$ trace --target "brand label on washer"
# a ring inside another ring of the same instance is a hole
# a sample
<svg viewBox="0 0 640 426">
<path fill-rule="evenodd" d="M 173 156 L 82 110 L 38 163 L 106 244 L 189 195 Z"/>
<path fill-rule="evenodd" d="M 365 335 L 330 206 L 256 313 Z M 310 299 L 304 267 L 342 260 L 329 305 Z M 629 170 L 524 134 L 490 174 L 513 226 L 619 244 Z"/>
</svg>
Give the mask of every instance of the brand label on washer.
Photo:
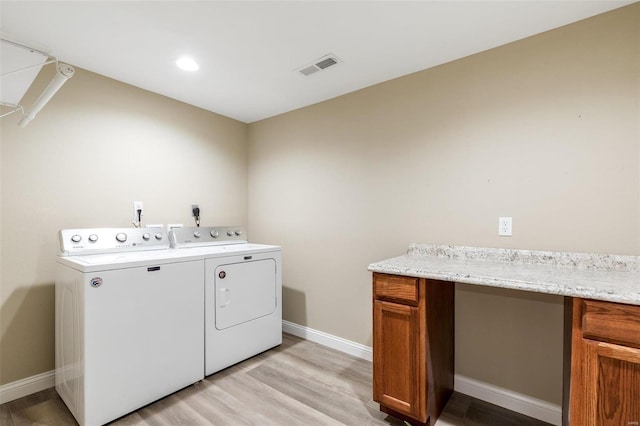
<svg viewBox="0 0 640 426">
<path fill-rule="evenodd" d="M 102 278 L 98 277 L 95 277 L 91 279 L 90 283 L 91 287 L 99 287 L 102 283 L 103 282 Z"/>
</svg>

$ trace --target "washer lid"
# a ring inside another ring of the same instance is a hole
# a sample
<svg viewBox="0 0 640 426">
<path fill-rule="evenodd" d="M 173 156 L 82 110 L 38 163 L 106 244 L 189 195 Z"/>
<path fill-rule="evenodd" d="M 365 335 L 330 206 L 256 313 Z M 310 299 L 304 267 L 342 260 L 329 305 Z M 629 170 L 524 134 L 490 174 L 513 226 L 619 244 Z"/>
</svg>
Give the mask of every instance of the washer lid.
<svg viewBox="0 0 640 426">
<path fill-rule="evenodd" d="M 200 260 L 204 258 L 203 254 L 195 251 L 181 251 L 168 249 L 161 250 L 139 251 L 130 252 L 112 253 L 89 255 L 67 256 L 58 256 L 57 262 L 82 272 L 91 272 L 147 266 L 151 266 L 164 264 Z"/>
</svg>

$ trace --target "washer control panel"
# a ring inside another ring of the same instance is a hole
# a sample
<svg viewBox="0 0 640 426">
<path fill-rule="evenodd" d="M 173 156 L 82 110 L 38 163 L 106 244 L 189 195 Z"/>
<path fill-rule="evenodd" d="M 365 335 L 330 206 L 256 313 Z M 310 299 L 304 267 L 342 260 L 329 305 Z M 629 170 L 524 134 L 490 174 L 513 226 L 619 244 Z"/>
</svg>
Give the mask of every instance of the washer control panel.
<svg viewBox="0 0 640 426">
<path fill-rule="evenodd" d="M 247 243 L 246 233 L 243 227 L 235 226 L 220 226 L 218 227 L 207 227 L 175 228 L 169 232 L 170 247 L 174 248 L 179 248 L 203 246 L 232 244 L 237 243 Z"/>
<path fill-rule="evenodd" d="M 88 228 L 86 229 L 68 229 L 59 231 L 60 249 L 61 256 L 75 255 L 94 254 L 142 250 L 169 249 L 169 239 L 167 233 L 164 228 Z"/>
</svg>

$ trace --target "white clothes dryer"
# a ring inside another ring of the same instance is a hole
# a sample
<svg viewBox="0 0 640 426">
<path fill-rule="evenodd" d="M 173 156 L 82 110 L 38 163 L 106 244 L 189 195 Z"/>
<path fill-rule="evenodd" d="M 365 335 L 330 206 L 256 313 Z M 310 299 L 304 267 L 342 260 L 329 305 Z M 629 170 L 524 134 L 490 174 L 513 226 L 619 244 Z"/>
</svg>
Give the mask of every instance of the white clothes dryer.
<svg viewBox="0 0 640 426">
<path fill-rule="evenodd" d="M 205 318 L 205 375 L 209 375 L 281 344 L 282 340 L 282 260 L 281 247 L 277 246 L 247 243 L 244 229 L 237 227 L 199 227 L 172 229 L 169 234 L 172 247 L 184 252 L 198 253 L 204 256 Z"/>
<path fill-rule="evenodd" d="M 56 295 L 55 347 L 56 357 L 56 390 L 81 426 L 104 424 L 202 379 L 204 375 L 204 273 L 203 256 L 169 249 L 167 232 L 157 228 L 138 228 L 116 229 L 68 229 L 60 232 L 61 256 L 57 258 L 55 291 Z"/>
</svg>

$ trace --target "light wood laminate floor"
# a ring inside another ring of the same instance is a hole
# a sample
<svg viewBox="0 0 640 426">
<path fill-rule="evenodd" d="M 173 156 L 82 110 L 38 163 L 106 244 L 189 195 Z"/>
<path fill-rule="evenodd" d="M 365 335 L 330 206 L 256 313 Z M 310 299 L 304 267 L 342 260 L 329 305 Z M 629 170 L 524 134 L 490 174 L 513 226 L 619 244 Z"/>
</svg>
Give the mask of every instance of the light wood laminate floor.
<svg viewBox="0 0 640 426">
<path fill-rule="evenodd" d="M 370 363 L 309 341 L 285 334 L 283 345 L 229 368 L 112 422 L 113 426 L 146 425 L 297 425 L 391 425 L 400 426 L 404 423 L 379 411 L 378 406 L 371 398 L 372 367 Z M 77 424 L 53 388 L 1 405 L 0 406 L 0 426 L 41 425 L 70 425 Z M 454 393 L 436 426 L 541 426 L 547 424 L 463 395 Z"/>
</svg>

